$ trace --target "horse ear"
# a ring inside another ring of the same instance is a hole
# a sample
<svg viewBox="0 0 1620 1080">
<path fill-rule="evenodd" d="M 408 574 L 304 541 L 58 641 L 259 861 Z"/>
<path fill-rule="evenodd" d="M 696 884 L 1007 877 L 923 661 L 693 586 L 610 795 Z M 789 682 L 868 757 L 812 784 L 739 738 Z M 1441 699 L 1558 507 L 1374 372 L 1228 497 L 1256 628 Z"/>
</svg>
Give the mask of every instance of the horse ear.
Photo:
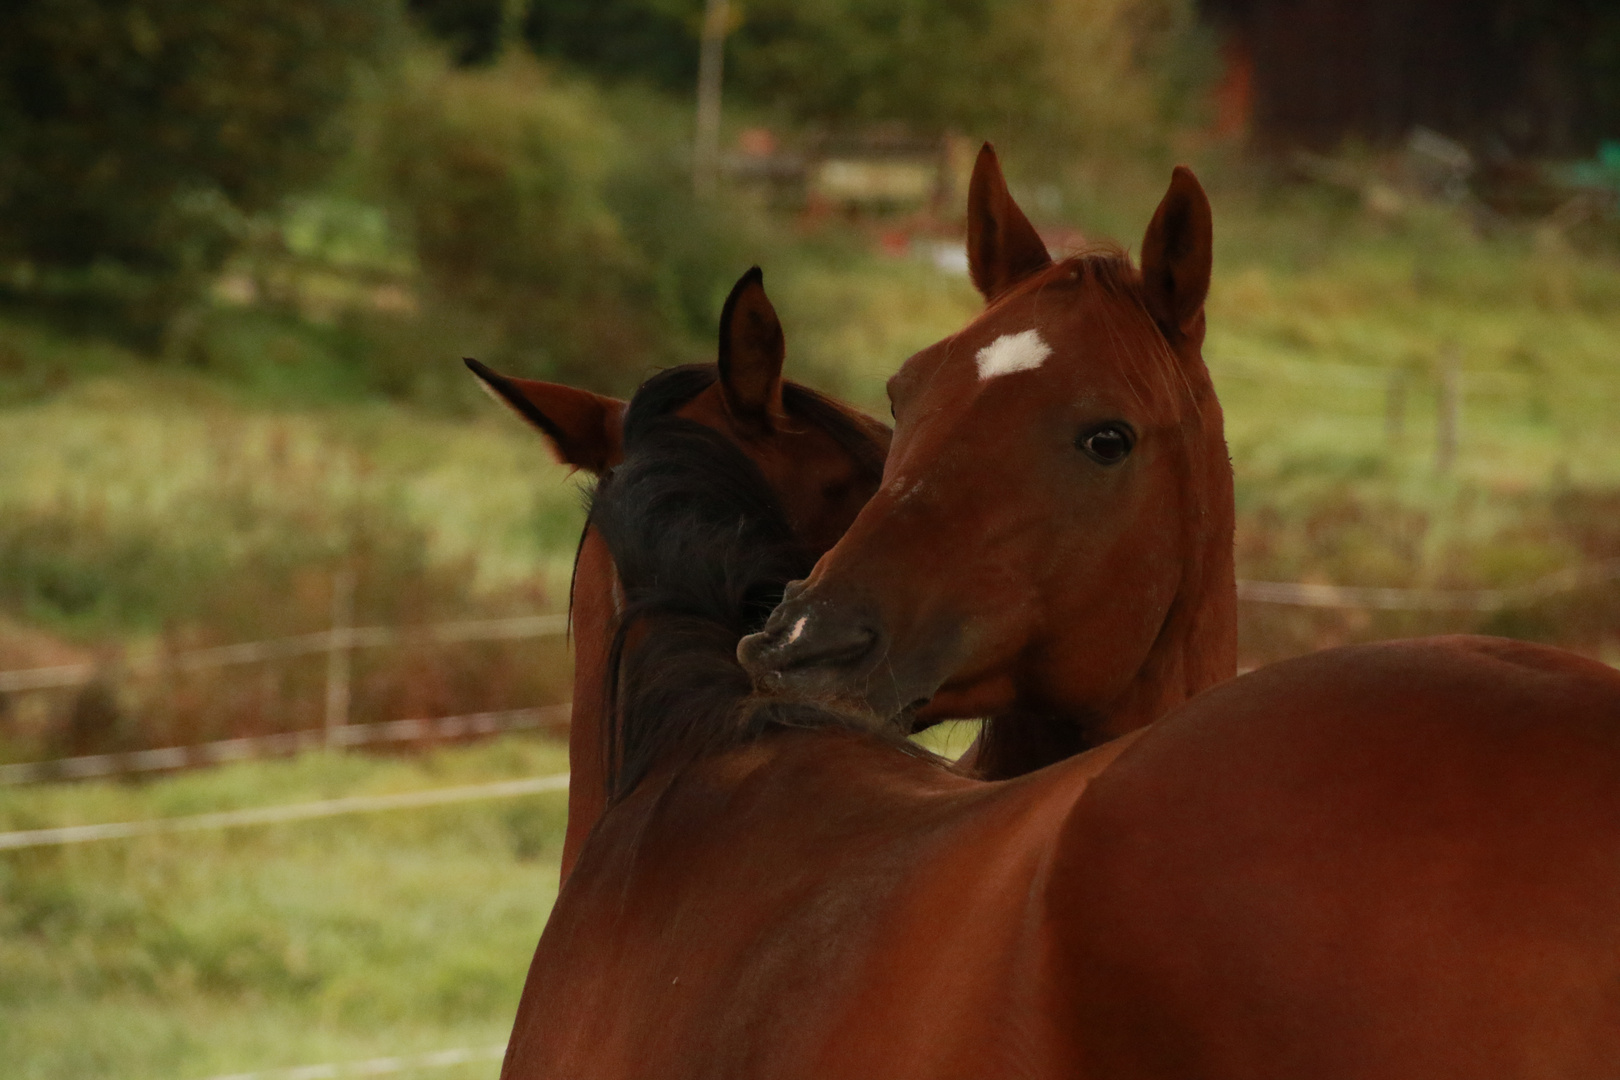
<svg viewBox="0 0 1620 1080">
<path fill-rule="evenodd" d="M 1011 196 L 992 145 L 986 141 L 979 153 L 971 179 L 968 198 L 968 258 L 972 281 L 987 301 L 993 300 L 1018 282 L 1050 265 L 1052 261 L 1043 241 Z"/>
<path fill-rule="evenodd" d="M 1147 308 L 1168 338 L 1192 337 L 1202 341 L 1204 325 L 1204 304 L 1209 287 L 1212 265 L 1212 214 L 1207 196 L 1193 173 L 1183 165 L 1175 167 L 1169 188 L 1143 237 L 1141 271 Z"/>
<path fill-rule="evenodd" d="M 544 434 L 559 462 L 599 474 L 622 461 L 624 402 L 568 386 L 503 376 L 476 360 L 468 358 L 464 361 L 486 391 Z"/>
<path fill-rule="evenodd" d="M 732 418 L 745 428 L 769 431 L 784 412 L 782 393 L 782 370 L 785 358 L 785 340 L 780 321 L 764 290 L 762 270 L 756 266 L 747 271 L 734 286 L 723 307 L 720 324 L 718 366 L 723 398 Z"/>
</svg>

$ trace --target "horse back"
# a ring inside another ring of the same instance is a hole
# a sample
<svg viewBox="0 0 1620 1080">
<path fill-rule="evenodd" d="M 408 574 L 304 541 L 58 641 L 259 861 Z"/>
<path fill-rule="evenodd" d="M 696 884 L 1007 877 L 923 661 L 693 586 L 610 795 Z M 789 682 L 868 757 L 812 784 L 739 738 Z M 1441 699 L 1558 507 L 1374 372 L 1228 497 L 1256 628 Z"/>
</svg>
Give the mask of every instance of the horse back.
<svg viewBox="0 0 1620 1080">
<path fill-rule="evenodd" d="M 1042 905 L 1054 838 L 1085 782 L 1084 769 L 1002 785 L 976 783 L 872 738 L 840 732 L 791 732 L 650 781 L 601 820 L 562 891 L 531 967 L 503 1074 L 509 1080 L 545 1077 L 1008 1077 L 1065 1075 L 1063 1024 L 1052 1008 L 1049 933 Z"/>
<path fill-rule="evenodd" d="M 1059 927 L 1069 1011 L 1102 1074 L 1132 1077 L 1294 1075 L 1327 1078 L 1613 1076 L 1620 1054 L 1620 673 L 1568 653 L 1495 639 L 1451 638 L 1337 649 L 1273 666 L 1209 691 L 1155 725 L 1094 784 L 1066 824 L 1050 892 Z"/>
</svg>

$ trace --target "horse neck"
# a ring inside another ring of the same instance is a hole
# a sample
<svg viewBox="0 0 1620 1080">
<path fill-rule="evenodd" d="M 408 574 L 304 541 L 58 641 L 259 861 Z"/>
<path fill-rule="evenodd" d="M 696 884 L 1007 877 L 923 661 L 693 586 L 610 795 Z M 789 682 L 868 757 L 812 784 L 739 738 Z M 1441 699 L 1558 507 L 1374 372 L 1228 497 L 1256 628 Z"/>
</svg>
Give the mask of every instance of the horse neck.
<svg viewBox="0 0 1620 1080">
<path fill-rule="evenodd" d="M 604 727 L 607 716 L 606 698 L 608 662 L 616 611 L 616 574 L 605 541 L 594 528 L 586 528 L 575 569 L 571 623 L 575 655 L 569 746 L 570 772 L 567 825 L 561 863 L 561 880 L 567 881 L 587 835 L 606 809 L 606 769 Z"/>
<path fill-rule="evenodd" d="M 1193 387 L 1192 409 L 1183 427 L 1182 469 L 1184 478 L 1183 543 L 1184 557 L 1178 589 L 1157 637 L 1124 694 L 1099 719 L 1097 734 L 1107 740 L 1144 726 L 1188 698 L 1235 675 L 1237 631 L 1233 536 L 1235 515 L 1232 471 L 1224 434 L 1223 414 L 1201 359 L 1195 351 L 1182 361 Z"/>
</svg>

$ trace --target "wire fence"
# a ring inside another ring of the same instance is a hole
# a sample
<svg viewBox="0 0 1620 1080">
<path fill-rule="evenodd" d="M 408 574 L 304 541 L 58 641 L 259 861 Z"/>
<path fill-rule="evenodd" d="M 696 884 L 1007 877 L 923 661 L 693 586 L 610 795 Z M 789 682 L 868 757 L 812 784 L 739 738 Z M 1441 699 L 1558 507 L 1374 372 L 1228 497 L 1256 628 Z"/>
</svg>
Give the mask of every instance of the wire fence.
<svg viewBox="0 0 1620 1080">
<path fill-rule="evenodd" d="M 230 1074 L 213 1077 L 208 1080 L 339 1080 L 346 1077 L 366 1077 L 449 1068 L 466 1064 L 502 1060 L 506 1050 L 506 1043 L 491 1046 L 454 1048 L 415 1055 L 381 1057 L 341 1063 L 323 1063 L 287 1068 Z"/>
<path fill-rule="evenodd" d="M 374 796 L 353 796 L 286 805 L 247 808 L 173 817 L 0 832 L 0 851 L 59 846 L 170 833 L 257 826 L 311 820 L 353 814 L 400 810 L 525 796 L 568 789 L 569 773 Z"/>
<path fill-rule="evenodd" d="M 339 1080 L 346 1077 L 365 1077 L 441 1069 L 473 1063 L 502 1060 L 506 1050 L 506 1043 L 484 1047 L 448 1049 L 416 1055 L 381 1057 L 341 1063 L 323 1063 L 287 1068 L 230 1074 L 213 1077 L 208 1080 Z"/>
<path fill-rule="evenodd" d="M 215 765 L 261 757 L 286 756 L 324 747 L 341 748 L 459 738 L 567 726 L 572 704 L 564 704 L 425 719 L 405 719 L 378 723 L 346 725 L 332 733 L 323 728 L 211 742 L 201 744 L 0 765 L 0 786 L 59 780 L 74 780 Z"/>
<path fill-rule="evenodd" d="M 439 644 L 532 638 L 565 634 L 569 623 L 565 614 L 546 614 L 497 619 L 456 621 L 417 627 L 382 626 L 333 628 L 300 635 L 176 652 L 157 652 L 120 658 L 115 664 L 82 663 L 0 672 L 0 693 L 82 686 L 104 676 L 110 666 L 121 673 L 191 672 L 228 666 L 421 641 Z"/>
<path fill-rule="evenodd" d="M 1572 567 L 1546 576 L 1523 587 L 1506 589 L 1456 590 L 1342 586 L 1327 584 L 1238 580 L 1238 599 L 1249 602 L 1318 608 L 1398 611 L 1463 612 L 1485 613 L 1532 606 L 1564 594 L 1620 579 L 1620 558 L 1582 567 Z"/>
</svg>

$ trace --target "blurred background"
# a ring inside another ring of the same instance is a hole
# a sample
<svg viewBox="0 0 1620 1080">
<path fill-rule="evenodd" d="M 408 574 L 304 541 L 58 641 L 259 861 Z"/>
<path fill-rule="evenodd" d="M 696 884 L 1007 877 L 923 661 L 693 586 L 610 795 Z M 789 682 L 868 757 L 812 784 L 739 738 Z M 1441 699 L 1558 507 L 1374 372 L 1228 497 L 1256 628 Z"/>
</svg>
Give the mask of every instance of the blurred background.
<svg viewBox="0 0 1620 1080">
<path fill-rule="evenodd" d="M 1620 663 L 1620 10 L 1604 0 L 190 0 L 12 0 L 0 7 L 0 828 L 16 830 L 431 788 L 559 771 L 570 658 L 559 628 L 581 516 L 578 481 L 553 464 L 538 438 L 477 393 L 459 358 L 623 396 L 659 366 L 713 359 L 719 304 L 740 272 L 758 262 L 787 329 L 789 375 L 884 415 L 883 382 L 909 353 L 962 326 L 979 308 L 962 252 L 965 182 L 980 141 L 995 141 L 1015 194 L 1056 253 L 1109 237 L 1134 246 L 1177 161 L 1193 165 L 1213 198 L 1217 243 L 1206 355 L 1224 404 L 1237 481 L 1242 665 L 1353 641 L 1469 630 L 1540 640 Z M 490 1076 L 554 888 L 563 804 L 547 796 L 258 829 L 0 852 L 0 1060 L 18 1077 Z"/>
</svg>

